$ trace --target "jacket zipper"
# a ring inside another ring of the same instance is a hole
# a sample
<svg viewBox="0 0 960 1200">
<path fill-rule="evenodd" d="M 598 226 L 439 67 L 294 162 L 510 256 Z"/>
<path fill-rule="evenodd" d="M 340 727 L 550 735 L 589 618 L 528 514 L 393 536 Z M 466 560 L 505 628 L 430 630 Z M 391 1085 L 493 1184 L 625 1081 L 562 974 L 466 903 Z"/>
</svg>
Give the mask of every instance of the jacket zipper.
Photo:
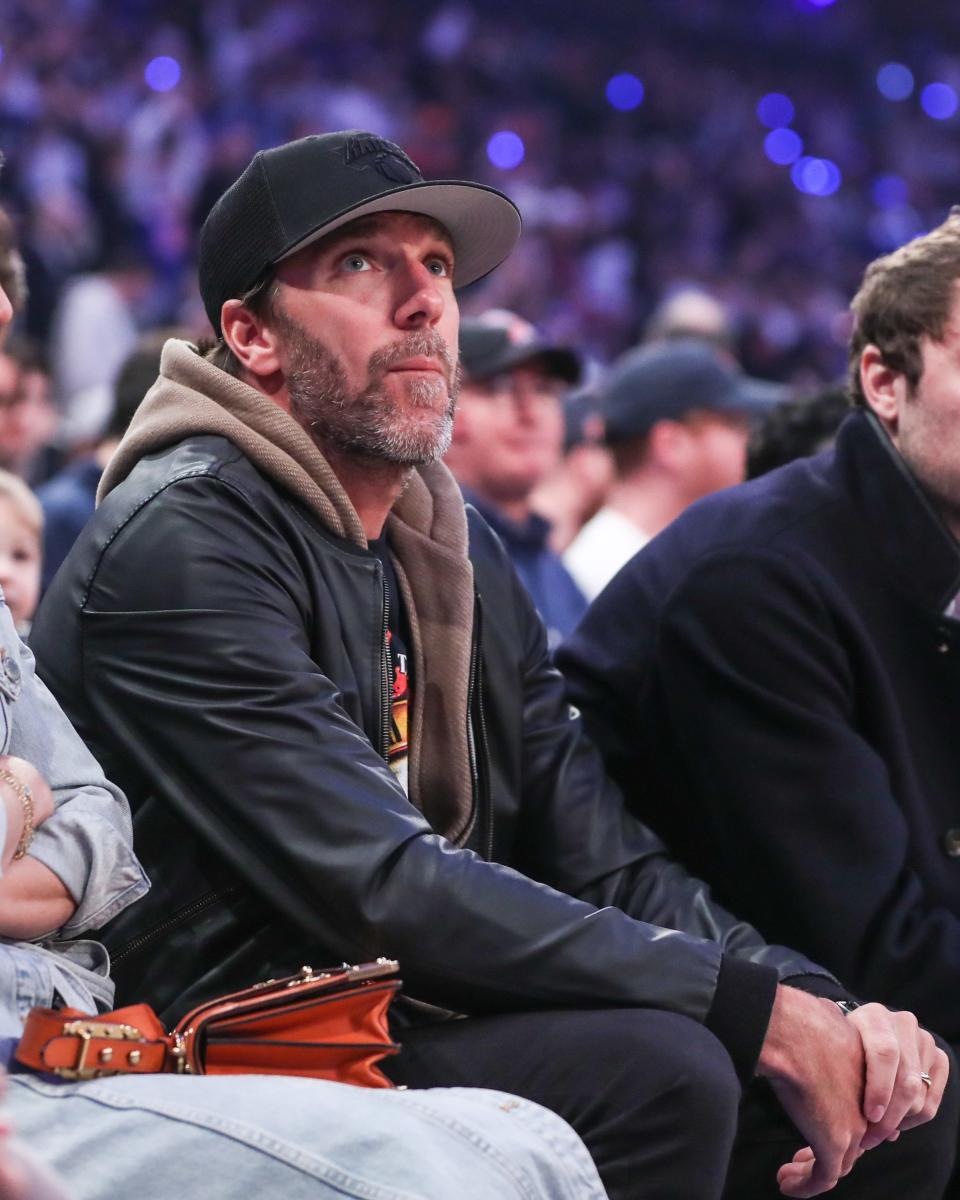
<svg viewBox="0 0 960 1200">
<path fill-rule="evenodd" d="M 494 829 L 493 807 L 489 787 L 489 755 L 483 691 L 483 671 L 482 660 L 479 652 L 482 632 L 482 603 L 480 595 L 476 592 L 467 704 L 468 720 L 468 744 L 476 814 L 482 817 L 486 824 L 482 844 L 487 862 L 491 861 L 493 853 Z"/>
<path fill-rule="evenodd" d="M 134 938 L 111 956 L 111 963 L 116 964 L 137 951 L 158 937 L 195 916 L 212 904 L 226 897 L 237 890 L 237 885 L 231 885 L 225 888 L 204 895 L 155 926 Z"/>
<path fill-rule="evenodd" d="M 392 662 L 388 638 L 389 622 L 389 598 L 382 566 L 378 563 L 378 577 L 381 586 L 382 600 L 381 661 L 381 683 L 382 687 L 381 704 L 380 753 L 385 762 L 389 760 L 389 737 L 392 691 Z"/>
</svg>

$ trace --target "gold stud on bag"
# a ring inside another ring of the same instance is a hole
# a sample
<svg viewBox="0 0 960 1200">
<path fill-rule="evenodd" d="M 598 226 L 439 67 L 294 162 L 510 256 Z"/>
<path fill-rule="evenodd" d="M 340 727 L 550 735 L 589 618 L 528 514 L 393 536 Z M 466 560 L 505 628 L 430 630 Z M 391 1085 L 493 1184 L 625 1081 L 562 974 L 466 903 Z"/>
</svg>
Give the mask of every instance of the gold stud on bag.
<svg viewBox="0 0 960 1200">
<path fill-rule="evenodd" d="M 317 970 L 305 967 L 295 976 L 263 982 L 196 1006 L 168 1034 L 149 1005 L 135 1005 L 93 1017 L 71 1009 L 32 1009 L 14 1057 L 22 1064 L 69 1079 L 90 1079 L 118 1073 L 285 1074 L 327 1079 L 367 1087 L 392 1087 L 376 1064 L 400 1048 L 390 1038 L 387 1021 L 389 1005 L 400 986 L 397 963 L 386 958 L 370 963 Z"/>
</svg>

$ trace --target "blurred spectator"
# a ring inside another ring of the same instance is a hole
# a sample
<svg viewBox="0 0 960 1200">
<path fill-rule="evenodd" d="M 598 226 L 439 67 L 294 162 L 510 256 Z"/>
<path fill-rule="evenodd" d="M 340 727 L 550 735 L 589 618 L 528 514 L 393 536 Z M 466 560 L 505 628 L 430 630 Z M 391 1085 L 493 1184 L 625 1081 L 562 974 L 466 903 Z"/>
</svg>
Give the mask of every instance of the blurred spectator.
<svg viewBox="0 0 960 1200">
<path fill-rule="evenodd" d="M 19 312 L 26 302 L 27 292 L 25 270 L 23 260 L 16 247 L 12 223 L 6 214 L 0 210 L 0 288 L 6 295 L 15 313 Z"/>
<path fill-rule="evenodd" d="M 561 555 L 586 522 L 596 513 L 603 503 L 613 479 L 613 459 L 603 440 L 603 419 L 600 413 L 596 386 L 592 384 L 578 389 L 566 397 L 564 404 L 565 421 L 564 452 L 561 460 L 531 494 L 531 508 L 548 520 L 551 526 L 549 540 L 551 548 Z"/>
<path fill-rule="evenodd" d="M 531 493 L 561 461 L 564 433 L 563 393 L 580 379 L 580 362 L 571 350 L 546 342 L 529 323 L 512 313 L 496 309 L 475 320 L 464 319 L 460 328 L 460 356 L 463 378 L 452 443 L 444 460 L 459 482 L 465 499 L 474 505 L 497 532 L 546 625 L 550 644 L 555 645 L 572 630 L 587 606 L 585 600 L 548 542 L 551 525 L 531 508 Z"/>
<path fill-rule="evenodd" d="M 0 589 L 19 633 L 24 637 L 28 632 L 40 595 L 41 552 L 43 516 L 39 501 L 22 479 L 9 472 L 0 470 Z"/>
<path fill-rule="evenodd" d="M 637 348 L 619 360 L 602 386 L 605 437 L 614 457 L 615 478 L 603 507 L 583 528 L 564 554 L 564 561 L 587 598 L 591 601 L 625 563 L 690 504 L 706 494 L 743 481 L 750 417 L 769 409 L 772 398 L 769 385 L 750 379 L 732 366 L 728 356 L 699 340 L 679 339 Z"/>
<path fill-rule="evenodd" d="M 811 456 L 831 447 L 840 424 L 850 410 L 850 399 L 845 387 L 839 386 L 825 389 L 811 397 L 787 400 L 773 408 L 752 432 L 747 452 L 747 478 L 754 478 L 798 458 Z"/>
<path fill-rule="evenodd" d="M 655 309 L 644 330 L 644 341 L 649 342 L 663 341 L 678 338 L 699 338 L 729 350 L 734 346 L 734 335 L 726 309 L 719 301 L 705 290 L 690 286 L 685 286 L 670 293 Z"/>
<path fill-rule="evenodd" d="M 62 437 L 68 445 L 95 440 L 102 431 L 110 413 L 112 382 L 125 359 L 135 346 L 137 337 L 137 311 L 151 282 L 147 268 L 128 251 L 120 251 L 109 269 L 99 273 L 79 276 L 65 290 L 54 317 L 50 339 L 50 355 L 55 397 L 63 415 Z"/>
<path fill-rule="evenodd" d="M 57 415 L 49 400 L 49 382 L 38 347 L 26 339 L 11 339 L 0 354 L 0 467 L 13 472 L 33 484 L 45 479 L 58 464 L 58 456 L 51 444 L 57 428 Z"/>
<path fill-rule="evenodd" d="M 179 336 L 179 330 L 159 331 L 144 335 L 122 365 L 113 386 L 113 408 L 103 436 L 90 453 L 72 462 L 37 490 L 44 514 L 44 545 L 42 587 L 46 589 L 95 507 L 96 491 L 103 471 L 141 401 L 158 376 L 162 347 L 168 336 Z"/>
</svg>

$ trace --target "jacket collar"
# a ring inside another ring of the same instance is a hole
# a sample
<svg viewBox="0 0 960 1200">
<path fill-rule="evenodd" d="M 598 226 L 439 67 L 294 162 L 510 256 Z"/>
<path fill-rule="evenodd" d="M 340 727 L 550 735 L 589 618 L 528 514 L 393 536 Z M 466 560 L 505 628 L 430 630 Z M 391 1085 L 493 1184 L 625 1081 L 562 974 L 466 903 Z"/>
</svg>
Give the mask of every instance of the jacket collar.
<svg viewBox="0 0 960 1200">
<path fill-rule="evenodd" d="M 960 545 L 951 533 L 916 478 L 873 413 L 861 409 L 847 417 L 838 434 L 835 453 L 837 469 L 873 541 L 878 554 L 900 586 L 925 608 L 941 615 L 960 590 Z"/>
<path fill-rule="evenodd" d="M 468 554 L 468 531 L 462 499 L 452 476 L 441 462 L 415 470 L 388 518 L 387 531 L 402 583 L 413 635 L 419 684 L 415 688 L 412 719 L 415 735 L 410 764 L 410 796 L 438 832 L 459 843 L 467 839 L 475 816 L 467 719 L 474 605 L 473 570 Z M 360 520 L 334 472 L 310 437 L 291 416 L 259 392 L 214 366 L 189 343 L 172 339 L 163 348 L 160 377 L 147 394 L 101 480 L 98 500 L 120 484 L 141 458 L 195 435 L 214 434 L 230 440 L 263 474 L 310 509 L 328 531 L 365 549 L 367 545 Z"/>
</svg>

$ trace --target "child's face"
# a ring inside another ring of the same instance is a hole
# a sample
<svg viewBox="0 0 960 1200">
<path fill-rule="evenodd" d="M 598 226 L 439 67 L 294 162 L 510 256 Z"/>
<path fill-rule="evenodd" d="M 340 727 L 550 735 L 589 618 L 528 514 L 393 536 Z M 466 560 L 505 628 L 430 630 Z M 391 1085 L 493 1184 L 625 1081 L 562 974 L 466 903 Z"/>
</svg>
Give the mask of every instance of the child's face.
<svg viewBox="0 0 960 1200">
<path fill-rule="evenodd" d="M 31 620 L 39 599 L 41 560 L 41 549 L 39 537 L 26 522 L 14 504 L 8 498 L 0 497 L 0 585 L 16 625 L 19 626 Z"/>
</svg>

